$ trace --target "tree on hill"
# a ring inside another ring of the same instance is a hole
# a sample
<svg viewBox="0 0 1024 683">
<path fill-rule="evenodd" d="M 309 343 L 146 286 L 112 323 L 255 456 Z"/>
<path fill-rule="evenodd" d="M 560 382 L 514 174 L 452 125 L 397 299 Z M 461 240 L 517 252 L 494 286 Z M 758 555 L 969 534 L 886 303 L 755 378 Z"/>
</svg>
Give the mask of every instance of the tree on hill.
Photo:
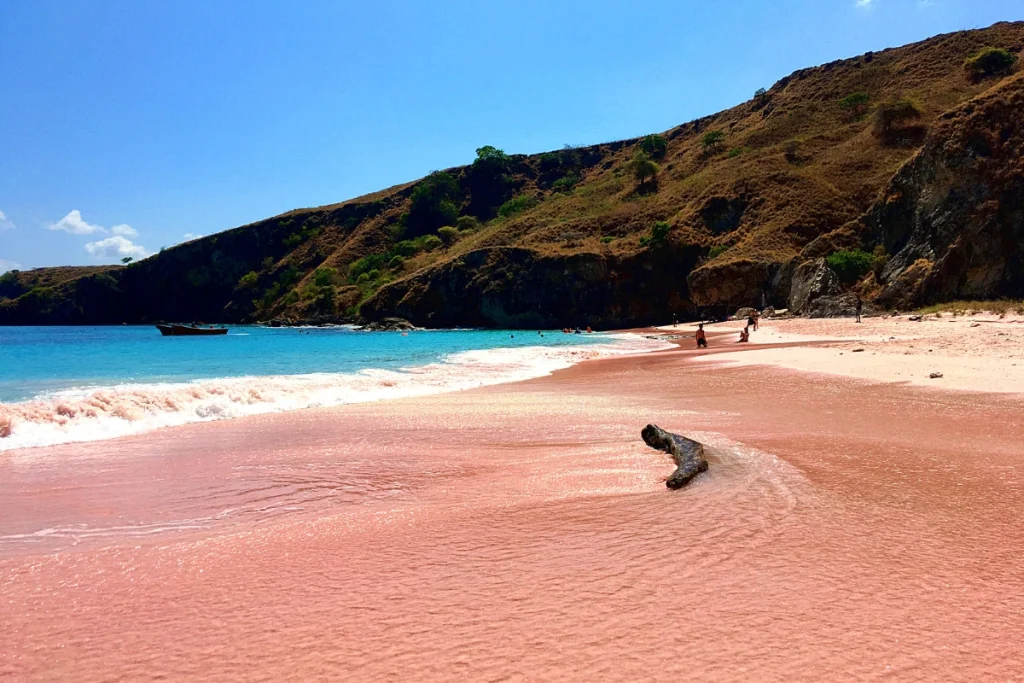
<svg viewBox="0 0 1024 683">
<path fill-rule="evenodd" d="M 511 158 L 500 149 L 488 145 L 477 149 L 477 157 L 467 170 L 465 180 L 470 197 L 469 212 L 485 220 L 494 217 L 497 208 L 509 198 L 510 180 L 508 176 L 511 166 Z M 454 224 L 453 220 L 446 225 Z"/>
<path fill-rule="evenodd" d="M 988 77 L 1010 73 L 1017 60 L 1017 56 L 1008 50 L 1002 48 L 986 47 L 966 60 L 964 66 L 971 78 L 978 80 Z"/>
<path fill-rule="evenodd" d="M 756 90 L 754 94 L 753 102 L 755 110 L 763 108 L 768 102 L 770 98 L 766 89 L 762 87 Z"/>
<path fill-rule="evenodd" d="M 458 186 L 454 178 L 446 172 L 434 172 L 418 184 L 411 195 L 410 209 L 405 219 L 405 228 L 408 235 L 415 236 L 430 233 L 443 226 L 454 224 L 460 211 L 452 199 L 457 196 Z"/>
<path fill-rule="evenodd" d="M 710 155 L 721 151 L 723 143 L 725 139 L 725 133 L 720 130 L 708 131 L 701 139 L 701 143 L 705 154 Z"/>
<path fill-rule="evenodd" d="M 654 181 L 660 170 L 659 166 L 645 153 L 639 149 L 629 163 L 630 169 L 640 187 L 650 181 Z"/>
</svg>

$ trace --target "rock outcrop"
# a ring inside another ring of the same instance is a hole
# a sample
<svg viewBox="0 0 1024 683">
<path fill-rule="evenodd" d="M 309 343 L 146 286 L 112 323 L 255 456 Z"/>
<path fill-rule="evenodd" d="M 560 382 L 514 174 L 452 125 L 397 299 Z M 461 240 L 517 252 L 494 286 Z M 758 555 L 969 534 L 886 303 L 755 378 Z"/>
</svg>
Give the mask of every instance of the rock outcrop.
<svg viewBox="0 0 1024 683">
<path fill-rule="evenodd" d="M 828 266 L 824 258 L 820 258 L 802 264 L 795 269 L 792 277 L 789 298 L 789 310 L 796 314 L 806 313 L 811 303 L 820 298 L 839 294 L 842 290 L 838 277 Z"/>
<path fill-rule="evenodd" d="M 374 321 L 366 324 L 360 327 L 360 331 L 406 331 L 416 329 L 414 325 L 404 318 L 387 317 L 378 321 Z"/>
<path fill-rule="evenodd" d="M 703 443 L 666 431 L 650 423 L 642 430 L 641 435 L 644 441 L 651 447 L 670 454 L 677 465 L 677 469 L 673 473 L 666 481 L 666 486 L 671 489 L 678 489 L 684 487 L 698 475 L 708 470 L 708 463 L 705 457 Z"/>
<path fill-rule="evenodd" d="M 866 220 L 876 239 L 894 255 L 881 274 L 882 289 L 877 300 L 887 306 L 912 307 L 945 300 L 1024 296 L 1024 73 L 1005 80 L 981 96 L 942 116 L 928 137 L 922 150 L 895 176 Z"/>
</svg>

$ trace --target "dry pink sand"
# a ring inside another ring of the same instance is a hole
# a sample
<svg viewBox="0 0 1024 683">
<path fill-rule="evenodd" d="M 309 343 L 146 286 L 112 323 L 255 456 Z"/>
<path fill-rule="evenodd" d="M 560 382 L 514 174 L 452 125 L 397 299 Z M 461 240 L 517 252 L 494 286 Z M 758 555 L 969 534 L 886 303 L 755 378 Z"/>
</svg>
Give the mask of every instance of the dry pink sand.
<svg viewBox="0 0 1024 683">
<path fill-rule="evenodd" d="M 1021 395 L 940 391 L 819 374 L 691 362 L 694 357 L 736 350 L 713 332 L 711 353 L 686 350 L 585 363 L 547 378 L 447 395 L 192 425 L 120 440 L 0 453 L 0 676 L 14 680 L 545 680 L 1014 681 L 1024 673 L 1024 574 L 1019 557 L 1024 537 Z M 649 421 L 709 443 L 712 470 L 682 492 L 667 491 L 661 481 L 672 469 L 667 458 L 641 445 L 638 432 Z"/>
<path fill-rule="evenodd" d="M 706 360 L 725 361 L 737 365 L 771 365 L 794 370 L 841 375 L 870 381 L 905 383 L 971 391 L 1024 393 L 1024 318 L 983 314 L 955 317 L 947 315 L 937 318 L 931 314 L 922 321 L 910 321 L 909 316 L 865 318 L 860 325 L 849 319 L 765 319 L 751 336 L 750 346 L 739 347 L 745 352 L 724 356 L 705 356 Z M 745 323 L 737 321 L 707 326 L 707 330 L 723 335 L 726 329 L 733 336 L 720 336 L 718 345 L 734 343 Z M 667 327 L 662 330 L 692 333 L 692 325 L 675 328 Z M 942 378 L 931 378 L 931 373 L 942 373 Z"/>
</svg>

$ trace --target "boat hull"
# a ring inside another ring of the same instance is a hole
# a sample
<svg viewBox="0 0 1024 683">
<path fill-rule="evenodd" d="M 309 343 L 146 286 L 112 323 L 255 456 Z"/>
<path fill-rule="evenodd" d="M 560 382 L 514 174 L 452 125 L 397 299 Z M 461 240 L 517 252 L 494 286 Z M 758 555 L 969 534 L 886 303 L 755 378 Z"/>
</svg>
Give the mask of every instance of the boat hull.
<svg viewBox="0 0 1024 683">
<path fill-rule="evenodd" d="M 193 327 L 182 325 L 155 325 L 163 336 L 214 336 L 227 334 L 228 328 L 209 328 Z"/>
</svg>

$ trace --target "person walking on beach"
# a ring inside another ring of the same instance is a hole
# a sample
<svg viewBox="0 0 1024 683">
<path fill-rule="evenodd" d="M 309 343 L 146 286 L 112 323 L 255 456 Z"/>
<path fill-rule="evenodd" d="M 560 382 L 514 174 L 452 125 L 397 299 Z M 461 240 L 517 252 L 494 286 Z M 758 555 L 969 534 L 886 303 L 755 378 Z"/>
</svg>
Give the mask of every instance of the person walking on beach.
<svg viewBox="0 0 1024 683">
<path fill-rule="evenodd" d="M 861 299 L 859 295 L 857 295 L 856 302 L 856 323 L 861 323 L 862 321 L 861 317 L 863 304 Z"/>
<path fill-rule="evenodd" d="M 698 349 L 703 348 L 707 348 L 707 344 L 706 335 L 703 328 L 703 323 L 700 323 L 696 332 L 695 335 L 697 346 Z"/>
<path fill-rule="evenodd" d="M 761 314 L 759 311 L 755 309 L 752 315 L 753 323 L 753 330 L 758 331 L 759 321 Z"/>
<path fill-rule="evenodd" d="M 752 311 L 748 316 L 747 323 L 747 328 L 754 328 L 756 331 L 756 321 L 754 316 L 755 312 Z"/>
</svg>

